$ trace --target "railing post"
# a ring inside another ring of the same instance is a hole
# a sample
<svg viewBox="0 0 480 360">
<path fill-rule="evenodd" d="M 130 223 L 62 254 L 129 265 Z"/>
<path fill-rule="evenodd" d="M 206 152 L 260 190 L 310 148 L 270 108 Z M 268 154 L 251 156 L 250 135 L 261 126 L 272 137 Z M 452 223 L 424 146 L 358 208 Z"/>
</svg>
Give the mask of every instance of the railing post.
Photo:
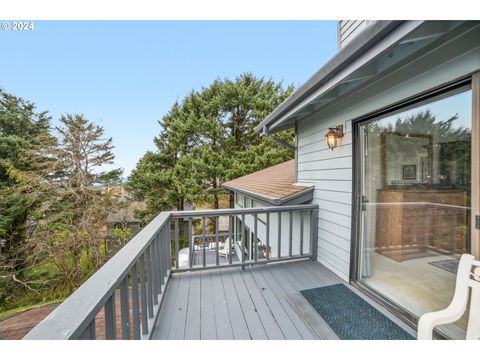
<svg viewBox="0 0 480 360">
<path fill-rule="evenodd" d="M 206 217 L 202 217 L 202 249 L 203 267 L 206 267 L 206 242 L 205 235 L 206 230 L 205 227 Z"/>
<path fill-rule="evenodd" d="M 94 317 L 86 328 L 81 334 L 79 338 L 79 340 L 95 340 L 96 338 L 96 331 L 95 327 L 96 327 L 95 319 Z"/>
<path fill-rule="evenodd" d="M 158 278 L 159 274 L 156 273 L 155 254 L 155 248 L 153 240 L 147 250 L 148 257 L 150 262 L 149 266 L 150 268 L 150 273 L 152 285 L 153 300 L 153 304 L 156 305 L 158 304 L 158 294 L 159 294 L 157 278 Z"/>
<path fill-rule="evenodd" d="M 311 211 L 310 212 L 310 237 L 311 255 L 312 261 L 316 261 L 317 259 L 318 243 L 318 212 L 319 212 L 318 208 Z"/>
<path fill-rule="evenodd" d="M 258 215 L 256 214 L 254 214 L 254 235 L 252 241 L 254 255 L 254 259 L 255 263 L 258 259 L 258 255 L 257 253 L 258 251 L 258 245 L 257 247 L 258 242 L 258 238 L 257 234 L 258 230 Z"/>
<path fill-rule="evenodd" d="M 162 247 L 165 261 L 165 265 L 166 271 L 170 270 L 171 266 L 170 256 L 172 232 L 171 227 L 169 224 L 167 227 L 166 225 L 166 238 L 164 242 Z"/>
<path fill-rule="evenodd" d="M 153 301 L 154 297 L 153 294 L 153 290 L 152 271 L 151 266 L 150 247 L 148 247 L 145 252 L 146 263 L 147 283 L 147 296 L 148 312 L 148 316 L 149 318 L 153 318 L 154 314 L 153 309 Z"/>
<path fill-rule="evenodd" d="M 156 251 L 158 263 L 157 266 L 157 270 L 159 274 L 159 287 L 160 291 L 165 282 L 165 275 L 166 275 L 164 267 L 164 258 L 162 255 L 162 240 L 163 242 L 165 236 L 165 232 L 164 228 L 162 228 L 157 235 L 156 240 L 155 238 L 156 244 Z"/>
<path fill-rule="evenodd" d="M 164 258 L 163 263 L 165 276 L 167 276 L 171 264 L 169 258 L 169 253 L 170 247 L 169 249 L 170 239 L 170 228 L 166 226 L 164 228 L 164 238 L 162 244 L 162 253 Z"/>
<path fill-rule="evenodd" d="M 267 212 L 266 215 L 266 260 L 269 260 L 270 256 L 270 217 L 270 213 Z"/>
<path fill-rule="evenodd" d="M 232 216 L 228 215 L 229 222 L 229 226 L 228 245 L 228 254 L 229 264 L 232 264 L 232 246 L 233 228 L 234 227 L 233 218 Z M 226 243 L 225 245 L 227 245 Z"/>
<path fill-rule="evenodd" d="M 293 215 L 292 211 L 289 211 L 289 257 L 292 257 L 293 237 Z"/>
<path fill-rule="evenodd" d="M 219 228 L 218 230 L 219 224 L 219 216 L 215 217 L 215 260 L 216 258 L 215 262 L 218 267 L 219 264 Z M 226 242 L 224 245 L 226 246 Z"/>
<path fill-rule="evenodd" d="M 105 304 L 104 308 L 105 318 L 105 335 L 107 340 L 116 340 L 116 331 L 115 298 L 115 291 L 113 291 L 111 295 Z"/>
<path fill-rule="evenodd" d="M 179 234 L 178 219 L 177 217 L 174 221 L 174 246 L 175 252 L 176 266 L 175 266 L 178 270 L 179 266 Z"/>
<path fill-rule="evenodd" d="M 241 258 L 242 264 L 246 263 L 245 262 L 245 216 L 246 215 L 242 214 L 241 219 L 242 224 L 241 225 Z M 242 269 L 245 270 L 245 266 L 244 265 L 242 265 Z"/>
<path fill-rule="evenodd" d="M 140 299 L 142 311 L 141 310 L 142 316 L 142 334 L 148 334 L 148 318 L 147 295 L 147 285 L 146 281 L 145 262 L 144 255 L 142 255 L 139 260 L 140 283 Z"/>
<path fill-rule="evenodd" d="M 168 241 L 167 241 L 165 246 L 166 246 L 167 267 L 167 271 L 170 271 L 172 266 L 171 257 L 172 253 L 171 244 L 171 232 L 169 227 L 168 232 Z"/>
<path fill-rule="evenodd" d="M 303 211 L 300 211 L 300 255 L 303 255 L 304 253 L 303 249 L 304 247 L 304 215 Z"/>
<path fill-rule="evenodd" d="M 130 314 L 129 309 L 128 278 L 128 274 L 121 283 L 120 288 L 120 299 L 121 315 L 121 319 L 122 339 L 126 340 L 130 339 Z"/>
<path fill-rule="evenodd" d="M 193 267 L 193 263 L 194 257 L 193 259 L 194 253 L 194 243 L 192 235 L 192 221 L 193 221 L 192 217 L 189 217 L 188 224 L 188 233 L 189 253 L 189 267 L 191 268 Z"/>
<path fill-rule="evenodd" d="M 138 279 L 137 264 L 131 269 L 131 283 L 132 291 L 131 289 L 132 299 L 132 307 L 133 329 L 133 337 L 136 341 L 140 339 L 140 321 L 139 302 Z"/>
<path fill-rule="evenodd" d="M 281 211 L 278 211 L 278 247 L 277 252 L 278 252 L 277 256 L 279 260 L 281 257 L 281 235 L 282 219 L 282 215 Z"/>
</svg>

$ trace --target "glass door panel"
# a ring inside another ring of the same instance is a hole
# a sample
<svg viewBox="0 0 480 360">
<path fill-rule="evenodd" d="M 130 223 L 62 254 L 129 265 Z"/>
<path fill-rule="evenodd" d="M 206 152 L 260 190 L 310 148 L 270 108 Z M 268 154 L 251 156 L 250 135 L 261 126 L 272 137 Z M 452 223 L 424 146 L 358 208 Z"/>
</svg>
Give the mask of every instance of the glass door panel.
<svg viewBox="0 0 480 360">
<path fill-rule="evenodd" d="M 420 316 L 424 313 L 445 308 L 452 298 L 458 261 L 461 254 L 470 251 L 471 149 L 471 109 L 472 99 L 470 90 L 464 91 L 382 118 L 359 125 L 361 156 L 361 182 L 360 243 L 358 280 L 373 289 L 416 316 Z M 440 329 L 452 338 L 460 337 L 467 321 L 463 319 L 453 325 Z"/>
</svg>

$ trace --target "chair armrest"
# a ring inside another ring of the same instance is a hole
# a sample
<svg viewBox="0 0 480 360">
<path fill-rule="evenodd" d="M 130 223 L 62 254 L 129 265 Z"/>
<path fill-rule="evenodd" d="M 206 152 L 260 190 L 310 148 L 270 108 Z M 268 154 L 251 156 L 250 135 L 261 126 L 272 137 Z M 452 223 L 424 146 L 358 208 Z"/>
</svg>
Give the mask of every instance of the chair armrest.
<svg viewBox="0 0 480 360">
<path fill-rule="evenodd" d="M 437 326 L 447 324 L 455 321 L 459 318 L 458 314 L 454 313 L 447 308 L 443 310 L 434 312 L 427 313 L 421 316 L 418 323 L 417 340 L 433 340 L 433 329 Z"/>
</svg>

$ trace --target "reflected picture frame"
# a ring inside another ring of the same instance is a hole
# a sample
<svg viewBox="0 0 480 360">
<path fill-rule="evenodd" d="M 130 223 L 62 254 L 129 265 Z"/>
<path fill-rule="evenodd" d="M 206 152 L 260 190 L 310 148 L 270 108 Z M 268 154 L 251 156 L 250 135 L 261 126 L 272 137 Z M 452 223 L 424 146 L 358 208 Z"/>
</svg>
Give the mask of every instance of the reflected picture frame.
<svg viewBox="0 0 480 360">
<path fill-rule="evenodd" d="M 417 178 L 417 166 L 415 165 L 403 165 L 402 168 L 402 179 L 405 180 L 416 180 Z"/>
</svg>

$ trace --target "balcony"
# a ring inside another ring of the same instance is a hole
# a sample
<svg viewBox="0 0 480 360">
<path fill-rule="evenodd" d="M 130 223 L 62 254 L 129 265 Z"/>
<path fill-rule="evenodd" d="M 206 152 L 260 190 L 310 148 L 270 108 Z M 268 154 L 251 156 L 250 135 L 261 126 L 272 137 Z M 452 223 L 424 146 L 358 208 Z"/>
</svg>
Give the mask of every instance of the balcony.
<svg viewBox="0 0 480 360">
<path fill-rule="evenodd" d="M 341 279 L 316 261 L 318 208 L 315 204 L 274 207 L 173 212 L 162 212 L 54 311 L 26 335 L 25 339 L 337 339 L 336 335 L 298 292 L 303 289 L 342 283 Z M 222 229 L 221 223 L 229 224 Z"/>
</svg>

